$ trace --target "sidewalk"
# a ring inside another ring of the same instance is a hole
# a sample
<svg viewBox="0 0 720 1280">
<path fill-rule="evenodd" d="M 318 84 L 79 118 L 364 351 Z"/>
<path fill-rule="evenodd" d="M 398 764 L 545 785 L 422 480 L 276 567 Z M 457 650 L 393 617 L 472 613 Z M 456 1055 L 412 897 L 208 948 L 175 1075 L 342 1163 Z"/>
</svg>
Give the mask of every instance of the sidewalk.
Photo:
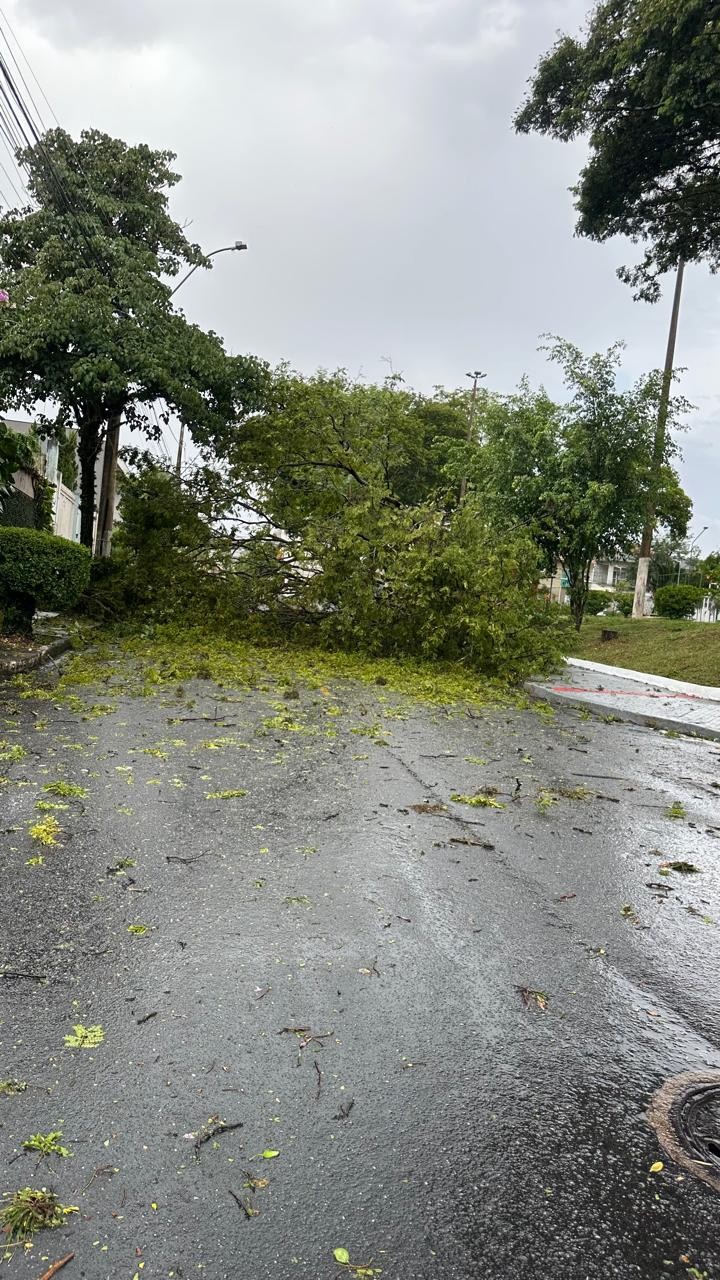
<svg viewBox="0 0 720 1280">
<path fill-rule="evenodd" d="M 720 741 L 720 688 L 700 686 L 578 659 L 568 659 L 561 676 L 542 681 L 528 681 L 525 686 L 528 692 L 553 704 L 586 708 L 602 716 L 613 716 L 622 720 Z"/>
</svg>

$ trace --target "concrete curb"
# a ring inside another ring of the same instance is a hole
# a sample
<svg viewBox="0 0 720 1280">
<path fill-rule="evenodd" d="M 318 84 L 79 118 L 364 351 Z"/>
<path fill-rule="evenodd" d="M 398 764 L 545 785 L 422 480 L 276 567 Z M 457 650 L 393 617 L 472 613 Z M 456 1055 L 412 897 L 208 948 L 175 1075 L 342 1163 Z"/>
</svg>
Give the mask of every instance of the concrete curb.
<svg viewBox="0 0 720 1280">
<path fill-rule="evenodd" d="M 580 694 L 576 697 L 571 694 L 560 694 L 532 681 L 524 683 L 525 691 L 532 697 L 555 706 L 589 711 L 594 717 L 602 719 L 604 714 L 612 717 L 616 720 L 674 732 L 687 736 L 715 741 L 720 741 L 720 731 L 700 726 L 692 727 L 685 721 L 662 715 L 658 715 L 609 706 L 604 709 L 601 704 L 584 699 Z"/>
<path fill-rule="evenodd" d="M 32 654 L 14 659 L 0 659 L 0 682 L 7 680 L 18 674 L 24 674 L 40 667 L 69 650 L 71 646 L 71 640 L 69 636 L 64 636 L 42 647 Z"/>
<path fill-rule="evenodd" d="M 587 660 L 571 658 L 565 660 L 567 666 L 595 672 L 602 675 L 610 675 L 648 685 L 653 688 L 666 689 L 681 693 L 685 693 L 711 701 L 720 702 L 720 688 L 713 686 L 706 686 L 678 680 L 671 678 L 642 673 L 632 669 L 613 666 Z"/>
</svg>

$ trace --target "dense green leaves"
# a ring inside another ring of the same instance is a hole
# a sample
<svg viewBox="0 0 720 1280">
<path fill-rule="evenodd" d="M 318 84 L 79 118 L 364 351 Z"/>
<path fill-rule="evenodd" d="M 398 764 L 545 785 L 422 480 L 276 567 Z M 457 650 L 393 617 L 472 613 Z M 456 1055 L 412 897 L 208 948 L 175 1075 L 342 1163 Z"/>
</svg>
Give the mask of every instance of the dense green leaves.
<svg viewBox="0 0 720 1280">
<path fill-rule="evenodd" d="M 2 629 L 6 632 L 26 632 L 30 630 L 35 609 L 62 610 L 73 606 L 86 588 L 89 576 L 90 558 L 87 549 L 46 532 L 35 529 L 0 527 L 0 610 L 2 614 Z"/>
<path fill-rule="evenodd" d="M 662 617 L 671 618 L 691 618 L 702 601 L 705 593 L 703 588 L 687 584 L 669 584 L 658 589 L 654 596 L 654 612 Z"/>
<path fill-rule="evenodd" d="M 627 391 L 617 390 L 616 381 L 621 349 L 618 343 L 606 353 L 586 357 L 570 343 L 551 338 L 546 348 L 551 359 L 560 364 L 571 399 L 556 405 L 543 390 L 535 392 L 525 383 L 514 396 L 488 399 L 483 410 L 484 445 L 478 457 L 476 483 L 489 508 L 526 526 L 543 552 L 548 573 L 560 562 L 568 579 L 572 613 L 578 628 L 581 623 L 589 589 L 589 575 L 593 559 L 632 553 L 642 530 L 646 495 L 652 469 L 653 441 L 660 382 L 658 374 L 647 375 Z M 669 435 L 658 497 L 658 516 L 675 534 L 684 535 L 691 507 L 670 464 L 675 448 Z M 670 423 L 675 422 L 686 406 L 679 398 L 670 404 Z"/>
<path fill-rule="evenodd" d="M 472 500 L 456 506 L 458 468 L 464 464 L 467 401 L 464 395 L 422 398 L 393 384 L 380 387 L 354 384 L 342 373 L 304 379 L 281 368 L 274 377 L 266 411 L 250 420 L 243 435 L 228 434 L 221 460 L 207 451 L 204 465 L 189 487 L 156 470 L 129 482 L 123 497 L 123 528 L 109 573 L 118 573 L 126 603 L 155 619 L 183 612 L 215 618 L 215 623 L 319 642 L 382 656 L 412 655 L 461 661 L 488 674 L 510 676 L 545 667 L 557 657 L 560 645 L 558 616 L 538 595 L 539 554 L 528 533 L 496 523 Z"/>
<path fill-rule="evenodd" d="M 679 260 L 705 260 L 714 271 L 720 266 L 720 3 L 716 0 L 603 0 L 594 7 L 583 41 L 564 35 L 537 66 L 527 101 L 515 119 L 516 127 L 523 132 L 537 131 L 565 140 L 588 134 L 591 154 L 575 189 L 579 233 L 601 240 L 620 233 L 649 243 L 640 266 L 620 272 L 642 296 L 655 300 L 659 291 L 657 276 L 675 267 Z"/>
<path fill-rule="evenodd" d="M 173 310 L 166 275 L 176 275 L 183 267 L 208 262 L 168 213 L 168 191 L 179 179 L 172 169 L 172 153 L 131 146 L 96 131 L 85 132 L 77 142 L 57 128 L 22 155 L 38 208 L 7 213 L 0 218 L 0 266 L 13 306 L 0 308 L 0 407 L 28 408 L 43 400 L 56 406 L 54 413 L 40 420 L 47 431 L 56 432 L 69 425 L 77 427 L 81 477 L 81 538 L 87 546 L 92 539 L 95 464 L 109 419 L 122 415 L 128 426 L 151 438 L 159 434 L 153 403 L 162 399 L 161 418 L 173 413 L 206 440 L 239 421 L 246 409 L 255 405 L 263 370 L 249 359 L 228 356 L 219 337 L 187 322 L 182 313 Z"/>
</svg>

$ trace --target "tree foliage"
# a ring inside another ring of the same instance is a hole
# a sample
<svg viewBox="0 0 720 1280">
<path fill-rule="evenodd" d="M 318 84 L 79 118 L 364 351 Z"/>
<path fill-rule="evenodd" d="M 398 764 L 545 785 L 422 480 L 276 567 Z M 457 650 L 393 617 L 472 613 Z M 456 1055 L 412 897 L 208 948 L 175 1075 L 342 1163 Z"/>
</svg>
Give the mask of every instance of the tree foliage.
<svg viewBox="0 0 720 1280">
<path fill-rule="evenodd" d="M 472 502 L 457 506 L 453 452 L 465 444 L 466 395 L 421 397 L 394 384 L 377 387 L 354 384 L 344 373 L 303 378 L 283 368 L 273 378 L 266 411 L 250 421 L 242 434 L 229 433 L 221 460 L 209 451 L 191 485 L 178 486 L 174 477 L 141 474 L 125 490 L 122 509 L 124 527 L 113 559 L 122 589 L 141 580 L 172 584 L 172 590 L 132 591 L 145 616 L 176 616 L 180 606 L 224 625 L 384 655 L 460 660 L 485 673 L 505 677 L 544 668 L 560 655 L 559 618 L 538 594 L 539 556 L 529 534 L 500 526 Z M 156 553 L 150 561 L 143 550 L 151 544 Z"/>
<path fill-rule="evenodd" d="M 621 269 L 620 276 L 633 285 L 638 295 L 654 301 L 659 294 L 658 276 L 676 266 L 679 260 L 706 261 L 714 272 L 720 267 L 720 5 L 716 0 L 600 0 L 591 14 L 584 40 L 563 35 L 537 66 L 526 102 L 514 120 L 521 132 L 537 131 L 565 141 L 588 134 L 591 155 L 574 189 L 579 233 L 601 241 L 619 233 L 648 245 L 638 267 Z"/>
<path fill-rule="evenodd" d="M 687 584 L 669 584 L 657 589 L 654 596 L 654 612 L 662 617 L 680 619 L 691 618 L 702 601 L 705 593 L 703 588 Z"/>
<path fill-rule="evenodd" d="M 36 529 L 0 527 L 0 611 L 2 615 L 2 631 L 9 632 L 30 633 L 36 608 L 59 610 L 70 608 L 78 601 L 88 582 L 90 559 L 87 549 L 50 533 Z"/>
<path fill-rule="evenodd" d="M 13 492 L 14 486 L 13 478 L 16 472 L 25 469 L 31 469 L 34 465 L 34 452 L 30 439 L 10 429 L 5 423 L 0 420 L 0 511 L 3 507 L 3 501 Z"/>
<path fill-rule="evenodd" d="M 75 141 L 57 128 L 19 156 L 29 171 L 28 185 L 37 205 L 0 216 L 0 265 L 12 305 L 0 308 L 0 405 L 27 408 L 45 400 L 57 408 L 53 414 L 38 420 L 50 432 L 76 427 L 81 473 L 81 540 L 91 544 L 94 508 L 95 464 L 108 422 L 122 416 L 129 427 L 153 438 L 159 431 L 152 407 L 157 399 L 164 403 L 160 418 L 175 414 L 191 430 L 209 439 L 255 402 L 263 371 L 253 360 L 228 356 L 218 336 L 189 323 L 170 303 L 170 288 L 162 276 L 174 276 L 186 265 L 209 265 L 198 246 L 190 242 L 168 211 L 168 191 L 180 180 L 172 168 L 173 153 L 129 145 L 92 129 Z"/>
<path fill-rule="evenodd" d="M 644 505 L 652 470 L 654 427 L 660 390 L 660 374 L 651 373 L 623 392 L 615 386 L 622 344 L 589 358 L 569 343 L 553 337 L 545 348 L 551 359 L 560 365 L 571 397 L 563 404 L 554 403 L 544 390 L 534 391 L 525 382 L 514 396 L 492 398 L 485 402 L 482 427 L 485 443 L 478 457 L 476 483 L 487 505 L 528 528 L 543 553 L 548 573 L 560 562 L 568 579 L 571 608 L 576 627 L 580 628 L 589 590 L 589 578 L 593 560 L 632 553 L 643 526 Z M 676 448 L 669 434 L 658 493 L 658 517 L 677 535 L 685 534 L 691 506 L 670 463 Z M 671 424 L 687 408 L 685 402 L 675 398 L 670 405 Z"/>
</svg>

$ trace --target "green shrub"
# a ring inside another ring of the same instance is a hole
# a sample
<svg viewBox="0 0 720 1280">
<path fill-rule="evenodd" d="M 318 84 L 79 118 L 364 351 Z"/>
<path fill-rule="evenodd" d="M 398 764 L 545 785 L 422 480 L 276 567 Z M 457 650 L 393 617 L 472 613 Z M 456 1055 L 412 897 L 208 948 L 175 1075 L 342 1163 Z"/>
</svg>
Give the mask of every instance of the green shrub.
<svg viewBox="0 0 720 1280">
<path fill-rule="evenodd" d="M 702 588 L 686 584 L 669 584 L 658 589 L 654 596 L 654 612 L 662 617 L 680 619 L 692 617 L 697 607 L 701 604 L 705 594 Z"/>
<path fill-rule="evenodd" d="M 614 599 L 613 593 L 603 590 L 591 590 L 588 595 L 585 610 L 586 616 L 596 616 L 609 606 Z"/>
<path fill-rule="evenodd" d="M 631 616 L 633 608 L 634 598 L 634 592 L 622 592 L 615 595 L 615 600 L 620 610 L 621 614 L 625 617 Z"/>
<path fill-rule="evenodd" d="M 6 633 L 30 633 L 35 609 L 62 610 L 73 606 L 86 588 L 89 577 L 90 553 L 86 548 L 38 529 L 0 527 L 0 609 L 2 613 L 2 630 Z"/>
</svg>

